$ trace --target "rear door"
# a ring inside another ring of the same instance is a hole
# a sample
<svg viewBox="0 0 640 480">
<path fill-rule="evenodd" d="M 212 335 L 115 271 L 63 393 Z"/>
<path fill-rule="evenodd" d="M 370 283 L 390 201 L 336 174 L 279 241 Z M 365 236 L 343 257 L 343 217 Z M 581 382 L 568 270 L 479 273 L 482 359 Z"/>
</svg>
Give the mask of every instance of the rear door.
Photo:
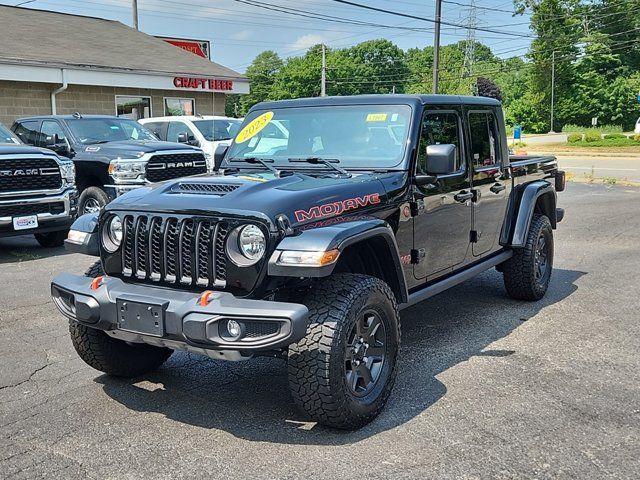
<svg viewBox="0 0 640 480">
<path fill-rule="evenodd" d="M 503 158 L 506 147 L 506 136 L 503 142 L 503 134 L 498 127 L 502 124 L 493 108 L 489 107 L 485 109 L 475 109 L 468 112 L 470 162 L 472 167 L 472 186 L 474 193 L 474 200 L 472 208 L 472 228 L 471 235 L 473 256 L 477 257 L 491 252 L 499 247 L 498 238 L 505 218 L 510 185 L 509 181 L 504 175 L 507 158 Z"/>
<path fill-rule="evenodd" d="M 427 146 L 439 144 L 453 144 L 456 148 L 456 165 L 454 171 L 439 175 L 437 183 L 433 185 L 417 186 L 415 194 L 418 207 L 418 214 L 414 219 L 414 249 L 420 262 L 414 265 L 414 277 L 430 281 L 450 272 L 465 261 L 469 247 L 469 233 L 471 226 L 471 209 L 469 200 L 462 201 L 459 194 L 463 192 L 468 195 L 470 191 L 469 173 L 465 159 L 461 112 L 456 110 L 432 110 L 425 112 L 423 117 L 417 169 L 418 174 L 428 174 L 426 150 Z"/>
</svg>

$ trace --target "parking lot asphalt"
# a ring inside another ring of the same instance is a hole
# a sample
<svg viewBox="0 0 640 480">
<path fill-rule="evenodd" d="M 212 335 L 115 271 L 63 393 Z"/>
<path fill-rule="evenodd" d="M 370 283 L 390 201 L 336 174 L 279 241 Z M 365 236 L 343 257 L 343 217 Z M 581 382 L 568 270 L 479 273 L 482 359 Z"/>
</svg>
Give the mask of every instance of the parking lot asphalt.
<svg viewBox="0 0 640 480">
<path fill-rule="evenodd" d="M 93 259 L 65 253 L 63 249 L 41 249 L 28 236 L 0 241 L 0 478 L 303 478 L 307 479 L 466 478 L 638 478 L 640 459 L 640 189 L 573 183 L 558 197 L 567 214 L 555 234 L 555 269 L 548 295 L 538 303 L 523 303 L 507 298 L 500 274 L 494 270 L 402 312 L 403 341 L 397 383 L 384 413 L 372 424 L 356 432 L 332 431 L 307 422 L 295 409 L 288 392 L 284 361 L 263 358 L 241 363 L 225 363 L 178 352 L 158 372 L 130 381 L 109 378 L 80 361 L 68 339 L 67 324 L 50 301 L 49 281 L 59 271 L 81 273 Z"/>
</svg>

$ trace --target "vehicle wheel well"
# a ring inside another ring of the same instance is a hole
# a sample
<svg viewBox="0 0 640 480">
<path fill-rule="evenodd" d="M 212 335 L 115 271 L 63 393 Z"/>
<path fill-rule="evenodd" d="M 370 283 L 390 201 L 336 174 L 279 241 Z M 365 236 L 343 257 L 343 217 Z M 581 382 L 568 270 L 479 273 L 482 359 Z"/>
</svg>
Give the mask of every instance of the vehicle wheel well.
<svg viewBox="0 0 640 480">
<path fill-rule="evenodd" d="M 549 192 L 544 194 L 537 198 L 536 203 L 534 209 L 534 213 L 535 213 L 547 216 L 551 222 L 552 228 L 556 229 L 556 211 L 555 198 L 552 192 Z"/>
<path fill-rule="evenodd" d="M 334 273 L 347 273 L 368 275 L 379 279 L 385 282 L 391 289 L 398 303 L 404 302 L 403 288 L 396 272 L 396 267 L 391 256 L 398 253 L 391 252 L 388 244 L 384 238 L 380 237 L 373 237 L 348 246 L 341 254 L 338 263 L 334 269 Z"/>
<path fill-rule="evenodd" d="M 82 175 L 79 179 L 77 175 L 77 187 L 79 194 L 84 190 L 89 187 L 95 186 L 96 187 L 103 188 L 103 182 L 100 181 L 98 177 L 93 175 L 87 176 Z"/>
</svg>

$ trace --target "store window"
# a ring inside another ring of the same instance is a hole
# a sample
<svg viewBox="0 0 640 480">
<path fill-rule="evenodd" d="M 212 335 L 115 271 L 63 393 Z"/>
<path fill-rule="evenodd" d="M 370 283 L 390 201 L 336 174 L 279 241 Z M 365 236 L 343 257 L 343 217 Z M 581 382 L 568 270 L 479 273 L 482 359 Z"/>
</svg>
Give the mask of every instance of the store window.
<svg viewBox="0 0 640 480">
<path fill-rule="evenodd" d="M 164 98 L 164 116 L 190 116 L 194 115 L 195 111 L 195 100 L 191 98 Z"/>
<path fill-rule="evenodd" d="M 148 118 L 152 116 L 151 109 L 151 97 L 131 96 L 116 96 L 116 116 L 136 120 L 143 118 Z"/>
</svg>

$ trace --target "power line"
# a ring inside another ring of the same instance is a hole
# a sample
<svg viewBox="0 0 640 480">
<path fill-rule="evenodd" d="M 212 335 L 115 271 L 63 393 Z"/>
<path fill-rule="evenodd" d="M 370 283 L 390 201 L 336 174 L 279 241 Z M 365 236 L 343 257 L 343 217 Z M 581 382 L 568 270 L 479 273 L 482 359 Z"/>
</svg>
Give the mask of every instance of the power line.
<svg viewBox="0 0 640 480">
<path fill-rule="evenodd" d="M 361 4 L 345 0 L 331 0 L 335 2 L 369 10 L 376 11 L 402 17 L 425 21 L 431 23 L 436 23 L 436 20 L 428 17 L 422 17 L 400 12 L 388 10 Z M 516 33 L 518 32 L 508 32 L 480 27 L 475 27 L 475 30 L 517 37 L 532 38 L 531 35 Z M 446 21 L 441 21 L 442 24 L 459 28 L 467 28 L 463 25 Z"/>
</svg>

